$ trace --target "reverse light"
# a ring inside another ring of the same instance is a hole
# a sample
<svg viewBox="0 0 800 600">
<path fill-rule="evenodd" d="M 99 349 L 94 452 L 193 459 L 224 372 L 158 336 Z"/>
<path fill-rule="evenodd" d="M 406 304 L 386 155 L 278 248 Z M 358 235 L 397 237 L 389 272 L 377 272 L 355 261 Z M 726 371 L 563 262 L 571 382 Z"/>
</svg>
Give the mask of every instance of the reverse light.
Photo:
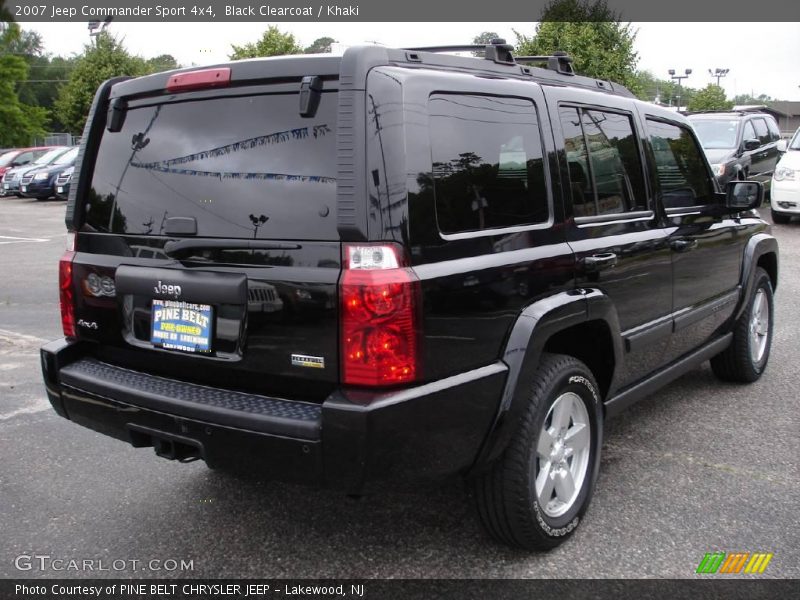
<svg viewBox="0 0 800 600">
<path fill-rule="evenodd" d="M 419 364 L 420 344 L 419 320 L 420 294 L 419 280 L 407 263 L 400 247 L 388 244 L 373 245 L 363 244 L 345 245 L 344 267 L 340 283 L 341 319 L 341 358 L 343 383 L 347 385 L 384 386 L 414 382 L 421 377 Z"/>
<path fill-rule="evenodd" d="M 75 302 L 73 280 L 73 262 L 75 255 L 75 233 L 68 233 L 67 244 L 66 249 L 59 262 L 59 289 L 61 316 L 63 333 L 66 338 L 75 338 L 76 334 L 75 319 L 74 315 L 75 309 Z"/>
<path fill-rule="evenodd" d="M 789 180 L 790 181 L 794 180 L 796 176 L 796 171 L 792 169 L 784 167 L 778 167 L 774 173 L 774 179 L 777 181 Z"/>
</svg>

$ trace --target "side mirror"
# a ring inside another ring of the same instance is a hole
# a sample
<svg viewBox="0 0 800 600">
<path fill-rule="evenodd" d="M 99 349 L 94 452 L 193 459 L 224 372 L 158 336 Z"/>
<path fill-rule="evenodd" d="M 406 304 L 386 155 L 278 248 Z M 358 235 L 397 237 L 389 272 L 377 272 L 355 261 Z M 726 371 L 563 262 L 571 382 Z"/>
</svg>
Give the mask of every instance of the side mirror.
<svg viewBox="0 0 800 600">
<path fill-rule="evenodd" d="M 749 151 L 755 150 L 760 147 L 761 143 L 758 139 L 749 139 L 744 141 L 744 150 Z"/>
<path fill-rule="evenodd" d="M 730 211 L 735 212 L 751 210 L 760 207 L 763 201 L 764 193 L 762 183 L 754 181 L 732 181 L 727 184 L 726 189 L 725 205 Z"/>
<path fill-rule="evenodd" d="M 785 153 L 787 150 L 788 145 L 787 140 L 783 139 L 777 140 L 776 147 L 779 153 Z"/>
</svg>

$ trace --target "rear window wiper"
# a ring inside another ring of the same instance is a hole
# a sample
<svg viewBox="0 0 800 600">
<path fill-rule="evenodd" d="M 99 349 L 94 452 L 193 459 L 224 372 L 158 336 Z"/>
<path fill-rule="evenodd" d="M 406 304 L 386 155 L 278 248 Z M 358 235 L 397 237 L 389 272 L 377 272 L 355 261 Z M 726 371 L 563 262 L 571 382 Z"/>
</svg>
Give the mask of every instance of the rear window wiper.
<svg viewBox="0 0 800 600">
<path fill-rule="evenodd" d="M 166 243 L 164 247 L 164 253 L 172 258 L 182 258 L 190 255 L 197 250 L 229 250 L 233 249 L 272 250 L 292 250 L 301 249 L 301 245 L 293 243 L 285 243 L 261 240 L 229 240 L 221 239 L 217 240 L 211 239 L 185 239 L 181 240 L 173 240 Z"/>
</svg>

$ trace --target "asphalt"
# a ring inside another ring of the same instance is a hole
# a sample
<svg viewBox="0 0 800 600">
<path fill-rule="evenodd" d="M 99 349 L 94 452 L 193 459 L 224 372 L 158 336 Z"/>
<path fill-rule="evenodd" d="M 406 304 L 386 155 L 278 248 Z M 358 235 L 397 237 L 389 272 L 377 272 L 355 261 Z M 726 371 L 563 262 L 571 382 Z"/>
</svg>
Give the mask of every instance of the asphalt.
<svg viewBox="0 0 800 600">
<path fill-rule="evenodd" d="M 800 578 L 800 417 L 796 365 L 800 364 L 800 320 L 795 316 L 800 287 L 800 222 L 773 227 L 781 248 L 780 284 L 776 298 L 776 331 L 768 370 L 759 382 L 746 386 L 717 383 L 706 363 L 608 423 L 598 486 L 589 513 L 575 537 L 551 553 L 531 554 L 506 549 L 487 538 L 478 527 L 472 500 L 461 484 L 453 482 L 439 489 L 380 494 L 355 500 L 334 492 L 234 477 L 210 471 L 202 463 L 178 464 L 159 459 L 149 450 L 135 449 L 56 417 L 46 401 L 40 379 L 37 349 L 43 341 L 60 336 L 57 289 L 57 260 L 64 247 L 63 203 L 0 198 L 0 457 L 0 577 L 298 577 L 411 578 L 691 577 L 706 552 L 762 551 L 775 553 L 763 577 Z M 94 561 L 95 571 L 38 569 L 19 571 L 19 555 Z M 171 561 L 192 561 L 192 570 L 171 569 Z"/>
</svg>

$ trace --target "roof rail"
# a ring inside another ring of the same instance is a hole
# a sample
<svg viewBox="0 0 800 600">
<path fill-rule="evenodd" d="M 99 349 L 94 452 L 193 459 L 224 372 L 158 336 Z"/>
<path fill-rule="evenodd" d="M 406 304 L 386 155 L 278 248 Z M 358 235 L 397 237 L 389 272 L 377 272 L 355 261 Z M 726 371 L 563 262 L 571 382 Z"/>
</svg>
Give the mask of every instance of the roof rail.
<svg viewBox="0 0 800 600">
<path fill-rule="evenodd" d="M 440 53 L 453 52 L 484 52 L 484 59 L 503 64 L 526 64 L 534 62 L 545 62 L 548 69 L 562 74 L 575 75 L 572 65 L 572 58 L 564 52 L 557 51 L 551 56 L 526 56 L 516 57 L 512 54 L 513 46 L 506 43 L 506 39 L 496 38 L 491 40 L 488 44 L 457 45 L 422 47 L 406 48 L 404 50 Z"/>
</svg>

